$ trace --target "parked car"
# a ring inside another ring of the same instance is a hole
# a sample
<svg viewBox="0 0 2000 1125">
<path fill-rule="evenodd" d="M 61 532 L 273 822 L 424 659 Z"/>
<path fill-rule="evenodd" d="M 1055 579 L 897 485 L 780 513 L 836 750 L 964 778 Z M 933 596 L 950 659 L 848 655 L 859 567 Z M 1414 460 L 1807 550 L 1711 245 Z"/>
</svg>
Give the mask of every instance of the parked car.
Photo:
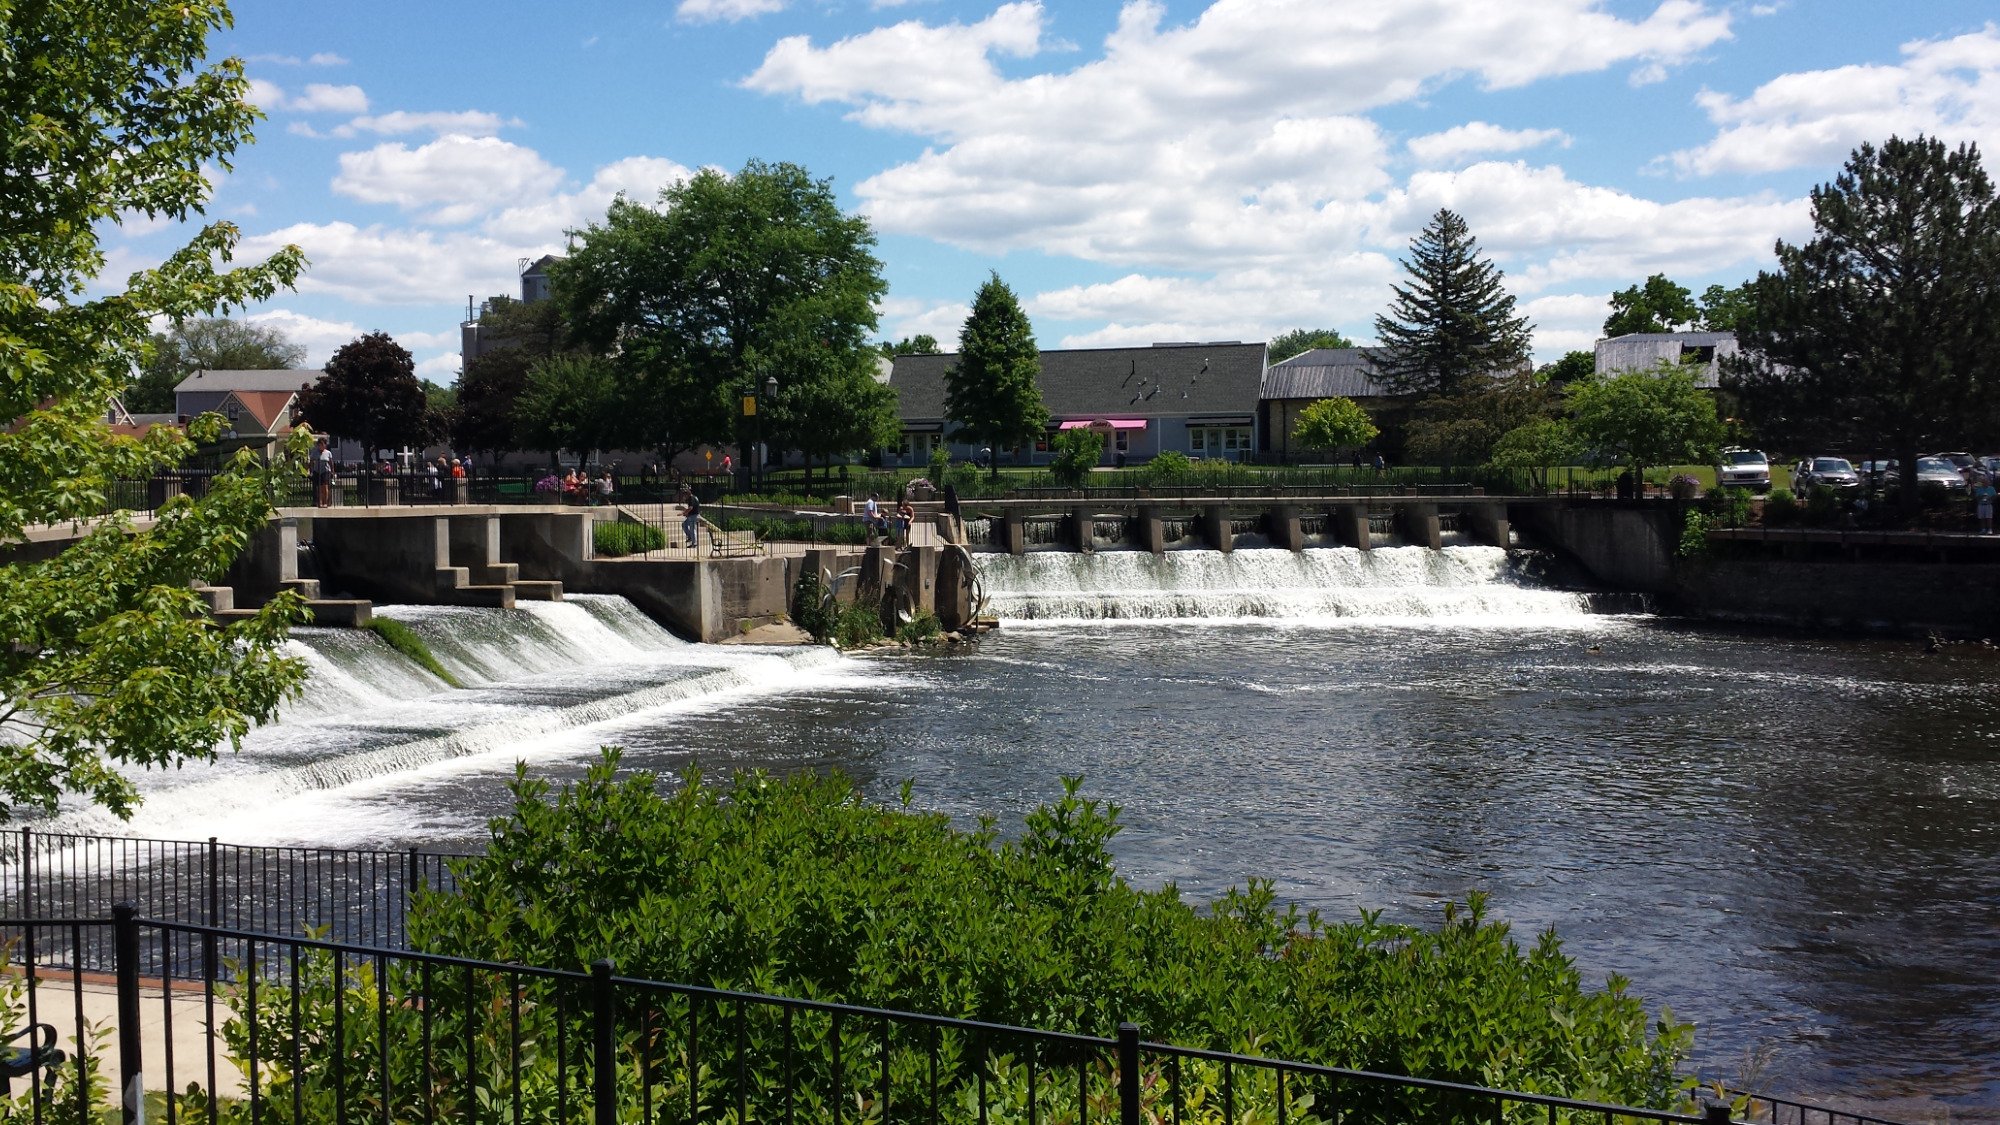
<svg viewBox="0 0 2000 1125">
<path fill-rule="evenodd" d="M 1844 458 L 1817 456 L 1802 459 L 1793 470 L 1792 487 L 1794 492 L 1802 493 L 1814 487 L 1823 486 L 1843 493 L 1860 489 L 1861 479 L 1849 461 Z"/>
<path fill-rule="evenodd" d="M 1771 485 L 1770 462 L 1761 450 L 1745 449 L 1728 449 L 1723 451 L 1716 467 L 1717 487 L 1745 488 L 1761 494 L 1769 491 Z"/>
<path fill-rule="evenodd" d="M 1868 486 L 1876 488 L 1883 487 L 1885 481 L 1894 478 L 1899 464 L 1895 459 L 1862 461 L 1857 467 L 1857 471 Z"/>
<path fill-rule="evenodd" d="M 1940 457 L 1923 457 L 1918 459 L 1915 470 L 1919 488 L 1933 484 L 1955 492 L 1964 492 L 1969 488 L 1966 478 L 1952 462 Z M 1892 472 L 1885 476 L 1884 488 L 1896 488 L 1900 482 L 1900 473 Z"/>
<path fill-rule="evenodd" d="M 1930 459 L 1935 459 L 1949 462 L 1955 470 L 1962 471 L 1974 465 L 1976 460 L 1973 455 L 1963 452 L 1942 452 L 1928 455 Z"/>
</svg>

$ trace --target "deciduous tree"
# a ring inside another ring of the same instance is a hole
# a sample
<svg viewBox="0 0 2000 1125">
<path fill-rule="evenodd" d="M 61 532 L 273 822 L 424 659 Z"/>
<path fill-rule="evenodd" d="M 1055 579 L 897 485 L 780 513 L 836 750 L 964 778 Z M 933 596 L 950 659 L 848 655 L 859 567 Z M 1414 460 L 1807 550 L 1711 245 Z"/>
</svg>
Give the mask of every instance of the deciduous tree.
<svg viewBox="0 0 2000 1125">
<path fill-rule="evenodd" d="M 1033 440 L 1045 431 L 1049 417 L 1039 386 L 1039 354 L 1030 323 L 1012 290 L 994 272 L 979 288 L 961 332 L 959 360 L 945 372 L 946 417 L 962 428 L 973 440 L 994 449 L 991 472 L 997 478 L 998 452 Z"/>
<path fill-rule="evenodd" d="M 1271 339 L 1267 346 L 1267 356 L 1269 361 L 1274 363 L 1297 356 L 1312 349 L 1349 349 L 1356 345 L 1336 330 L 1299 328 L 1283 333 Z"/>
<path fill-rule="evenodd" d="M 238 59 L 208 60 L 207 35 L 230 22 L 225 4 L 191 3 L 15 4 L 0 11 L 0 417 L 16 422 L 0 435 L 0 550 L 17 546 L 31 526 L 82 522 L 87 532 L 53 560 L 0 563 L 0 801 L 0 820 L 24 808 L 49 811 L 66 792 L 125 816 L 138 800 L 127 771 L 205 759 L 261 721 L 303 680 L 303 667 L 277 647 L 302 606 L 290 593 L 227 627 L 208 617 L 190 584 L 215 579 L 270 516 L 270 496 L 303 462 L 288 456 L 267 467 L 244 452 L 197 499 L 174 498 L 143 528 L 116 516 L 101 519 L 110 482 L 174 467 L 194 448 L 187 434 L 165 426 L 138 440 L 112 436 L 101 419 L 143 354 L 154 316 L 184 323 L 266 298 L 296 279 L 304 260 L 295 246 L 257 264 L 225 270 L 239 238 L 233 225 L 208 223 L 159 267 L 134 273 L 125 292 L 87 298 L 106 261 L 99 234 L 129 215 L 180 221 L 201 215 L 213 168 L 227 169 L 256 117 Z M 210 415 L 191 427 L 195 438 L 219 435 L 221 420 Z"/>
<path fill-rule="evenodd" d="M 1810 193 L 1815 236 L 1804 245 L 1776 244 L 1778 267 L 1751 282 L 1749 318 L 1737 330 L 1744 354 L 1725 376 L 1767 443 L 1799 447 L 1832 446 L 1887 451 L 1907 467 L 1929 446 L 1964 446 L 1990 438 L 2000 407 L 2000 239 L 2000 207 L 1976 147 L 1949 149 L 1937 139 L 1922 137 L 1859 147 L 1833 182 Z M 1911 508 L 1917 503 L 1916 473 L 1903 473 L 1901 501 Z"/>
<path fill-rule="evenodd" d="M 227 318 L 196 318 L 154 335 L 137 379 L 126 391 L 123 402 L 134 413 L 173 413 L 176 408 L 174 387 L 198 370 L 278 370 L 298 367 L 305 360 L 306 350 L 276 329 Z"/>
<path fill-rule="evenodd" d="M 1588 452 L 1602 462 L 1630 467 L 1640 479 L 1649 466 L 1714 462 L 1724 431 L 1711 394 L 1696 387 L 1693 370 L 1675 363 L 1662 363 L 1652 370 L 1627 373 L 1575 387 L 1568 398 L 1574 432 Z"/>
<path fill-rule="evenodd" d="M 1680 330 L 1695 322 L 1700 313 L 1689 290 L 1660 274 L 1647 277 L 1645 282 L 1614 293 L 1610 297 L 1611 312 L 1603 326 L 1604 336 L 1613 337 L 1635 333 L 1662 333 Z"/>
<path fill-rule="evenodd" d="M 1703 331 L 1735 332 L 1744 321 L 1751 308 L 1750 286 L 1748 282 L 1732 288 L 1717 284 L 1706 287 L 1700 299 L 1700 326 Z"/>
<path fill-rule="evenodd" d="M 1500 269 L 1483 257 L 1463 218 L 1449 210 L 1441 209 L 1413 242 L 1409 258 L 1403 262 L 1410 283 L 1392 287 L 1395 296 L 1388 315 L 1376 317 L 1376 331 L 1386 350 L 1376 362 L 1384 382 L 1399 393 L 1453 397 L 1477 380 L 1519 370 L 1528 364 L 1531 324 L 1515 313 L 1515 299 L 1505 291 Z"/>
<path fill-rule="evenodd" d="M 529 370 L 524 388 L 515 403 L 514 421 L 523 447 L 551 452 L 572 451 L 586 464 L 593 453 L 618 445 L 625 423 L 618 380 L 610 361 L 588 353 L 572 351 L 542 358 Z"/>
<path fill-rule="evenodd" d="M 657 209 L 619 198 L 602 221 L 579 232 L 576 250 L 551 268 L 551 280 L 576 342 L 603 355 L 615 353 L 646 443 L 664 451 L 733 439 L 745 446 L 757 433 L 739 408 L 740 397 L 757 394 L 768 376 L 808 399 L 807 386 L 824 381 L 844 385 L 859 371 L 871 370 L 876 353 L 867 341 L 877 322 L 874 304 L 885 290 L 866 219 L 841 212 L 829 183 L 792 164 L 751 161 L 733 176 L 709 169 L 664 190 Z M 778 413 L 767 419 L 763 436 L 781 448 L 796 447 L 806 432 L 832 419 Z"/>
<path fill-rule="evenodd" d="M 1365 445 L 1379 434 L 1379 429 L 1363 407 L 1350 398 L 1334 397 L 1319 400 L 1308 405 L 1300 412 L 1293 435 L 1295 441 L 1308 450 L 1328 450 Z"/>
<path fill-rule="evenodd" d="M 386 333 L 374 331 L 340 347 L 328 361 L 322 378 L 299 395 L 299 413 L 317 430 L 360 441 L 371 456 L 379 450 L 424 446 L 438 434 L 437 420 L 432 416 L 423 384 L 416 378 L 412 356 Z"/>
<path fill-rule="evenodd" d="M 1543 384 L 1555 388 L 1561 388 L 1578 383 L 1590 381 L 1595 375 L 1595 356 L 1593 351 L 1575 350 L 1566 353 L 1557 360 L 1538 369 L 1536 375 Z"/>
<path fill-rule="evenodd" d="M 940 354 L 942 350 L 934 336 L 927 334 L 918 334 L 893 342 L 885 340 L 878 344 L 878 350 L 884 357 L 891 358 L 900 355 L 919 355 Z"/>
</svg>

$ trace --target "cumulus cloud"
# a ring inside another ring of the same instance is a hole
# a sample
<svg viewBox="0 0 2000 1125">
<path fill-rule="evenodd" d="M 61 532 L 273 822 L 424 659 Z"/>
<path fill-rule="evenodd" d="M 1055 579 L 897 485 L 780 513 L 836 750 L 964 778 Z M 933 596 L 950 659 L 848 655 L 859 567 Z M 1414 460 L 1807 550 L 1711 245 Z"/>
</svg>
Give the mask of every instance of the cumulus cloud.
<svg viewBox="0 0 2000 1125">
<path fill-rule="evenodd" d="M 1413 158 L 1426 165 L 1449 164 L 1475 154 L 1515 152 L 1553 144 L 1568 148 L 1572 139 L 1560 129 L 1510 129 L 1484 122 L 1472 122 L 1440 132 L 1417 137 L 1406 143 Z"/>
<path fill-rule="evenodd" d="M 1990 152 L 2000 148 L 2000 28 L 1988 23 L 1982 30 L 1947 39 L 1915 41 L 1902 45 L 1902 62 L 1892 65 L 1858 65 L 1786 74 L 1763 84 L 1745 98 L 1704 90 L 1697 101 L 1720 131 L 1708 144 L 1672 153 L 1665 162 L 1682 175 L 1703 175 L 1726 172 L 1766 172 L 1803 166 L 1836 164 L 1863 141 L 1878 142 L 1891 135 L 1932 134 L 1952 142 L 1973 141 Z"/>
<path fill-rule="evenodd" d="M 335 113 L 356 114 L 365 112 L 369 103 L 364 91 L 359 85 L 337 85 L 322 83 L 309 83 L 297 94 L 287 94 L 283 87 L 267 80 L 252 78 L 249 82 L 248 100 L 266 112 L 288 111 L 303 113 Z"/>
<path fill-rule="evenodd" d="M 1033 57 L 1048 49 L 1044 8 L 1024 0 L 1002 6 L 977 23 L 901 22 L 821 46 L 797 35 L 777 43 L 743 84 L 755 90 L 848 107 L 849 117 L 868 126 L 926 137 L 937 145 L 856 185 L 866 211 L 881 228 L 986 251 L 1022 247 L 1124 265 L 1200 269 L 1227 255 L 1270 263 L 1347 248 L 1370 217 L 1369 198 L 1391 186 L 1388 142 L 1365 113 L 1467 76 L 1491 89 L 1633 62 L 1677 63 L 1728 35 L 1728 16 L 1687 0 L 1668 0 L 1643 19 L 1618 19 L 1592 0 L 1545 0 L 1497 5 L 1475 0 L 1418 0 L 1386 7 L 1255 0 L 1219 0 L 1188 25 L 1166 26 L 1164 7 L 1149 0 L 1127 2 L 1099 57 L 1065 70 L 1011 78 L 996 65 L 1000 56 Z M 1433 144 L 1520 143 L 1518 135 L 1477 137 L 1468 132 Z"/>
<path fill-rule="evenodd" d="M 388 135 L 428 132 L 436 135 L 455 134 L 471 136 L 492 136 L 505 127 L 520 127 L 523 123 L 519 118 L 504 118 L 497 114 L 477 110 L 412 112 L 400 110 L 378 115 L 359 116 L 331 130 L 332 136 L 351 137 L 363 132 Z"/>
<path fill-rule="evenodd" d="M 494 237 L 522 242 L 549 238 L 603 217 L 613 199 L 620 194 L 638 202 L 653 202 L 665 186 L 687 179 L 693 174 L 689 168 L 671 160 L 653 157 L 630 157 L 599 168 L 589 182 L 577 191 L 553 193 L 530 202 L 516 202 L 486 219 L 482 228 Z"/>
<path fill-rule="evenodd" d="M 341 154 L 340 171 L 331 185 L 336 193 L 364 202 L 392 204 L 403 211 L 421 213 L 427 223 L 463 223 L 520 198 L 547 195 L 561 182 L 564 173 L 530 149 L 495 138 L 448 135 L 414 149 L 400 143 L 384 143 L 366 151 Z"/>
<path fill-rule="evenodd" d="M 787 0 L 681 0 L 676 9 L 676 17 L 685 22 L 699 23 L 708 22 L 733 22 L 780 11 L 787 7 Z"/>
<path fill-rule="evenodd" d="M 964 302 L 942 302 L 913 298 L 891 296 L 884 299 L 877 308 L 881 319 L 879 334 L 881 338 L 895 341 L 922 334 L 932 335 L 943 351 L 955 351 L 964 321 L 970 314 L 970 306 Z"/>
</svg>

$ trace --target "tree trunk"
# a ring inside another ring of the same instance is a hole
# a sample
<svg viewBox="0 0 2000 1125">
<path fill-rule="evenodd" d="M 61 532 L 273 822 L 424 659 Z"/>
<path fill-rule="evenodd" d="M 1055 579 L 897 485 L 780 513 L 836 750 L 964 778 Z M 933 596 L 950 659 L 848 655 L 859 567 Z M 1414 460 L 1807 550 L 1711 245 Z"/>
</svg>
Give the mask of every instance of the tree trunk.
<svg viewBox="0 0 2000 1125">
<path fill-rule="evenodd" d="M 1914 442 L 1899 442 L 1896 450 L 1899 476 L 1898 485 L 1898 505 L 1906 517 L 1913 517 L 1920 504 L 1916 468 L 1917 454 Z"/>
</svg>

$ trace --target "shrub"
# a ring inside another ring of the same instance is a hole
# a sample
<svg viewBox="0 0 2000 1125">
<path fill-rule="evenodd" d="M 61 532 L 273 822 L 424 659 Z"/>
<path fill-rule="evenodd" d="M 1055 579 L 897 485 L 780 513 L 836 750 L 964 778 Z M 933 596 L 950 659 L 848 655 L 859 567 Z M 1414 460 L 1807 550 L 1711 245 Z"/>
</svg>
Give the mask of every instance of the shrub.
<svg viewBox="0 0 2000 1125">
<path fill-rule="evenodd" d="M 1792 492 L 1788 489 L 1774 488 L 1767 496 L 1763 510 L 1763 523 L 1770 527 L 1782 527 L 1789 526 L 1797 522 L 1799 517 L 1799 506 Z"/>
<path fill-rule="evenodd" d="M 1832 523 L 1837 519 L 1840 509 L 1840 499 L 1831 488 L 1824 485 L 1814 485 L 1808 493 L 1804 509 L 1804 519 L 1807 524 L 1813 526 L 1822 526 Z"/>
<path fill-rule="evenodd" d="M 462 686 L 453 674 L 441 664 L 427 645 L 416 633 L 400 622 L 384 617 L 377 616 L 371 618 L 366 626 L 392 648 L 454 688 Z"/>
<path fill-rule="evenodd" d="M 594 554 L 605 557 L 618 557 L 661 549 L 666 546 L 666 537 L 663 531 L 649 524 L 601 521 L 594 524 L 593 531 Z"/>
<path fill-rule="evenodd" d="M 1677 553 L 1681 558 L 1697 558 L 1708 554 L 1707 532 L 1710 526 L 1708 517 L 1699 510 L 1688 510 L 1684 518 Z"/>
<path fill-rule="evenodd" d="M 940 446 L 932 450 L 929 458 L 928 471 L 928 479 L 937 483 L 940 488 L 946 482 L 951 464 L 951 456 L 946 448 Z"/>
<path fill-rule="evenodd" d="M 1080 427 L 1061 432 L 1051 444 L 1055 454 L 1050 466 L 1050 473 L 1066 487 L 1080 488 L 1090 472 L 1100 461 L 1104 445 L 1104 435 L 1088 428 Z"/>
<path fill-rule="evenodd" d="M 810 568 L 803 568 L 793 590 L 791 615 L 794 622 L 818 643 L 826 643 L 832 632 L 837 615 L 837 608 L 828 601 L 827 590 L 818 573 Z"/>
<path fill-rule="evenodd" d="M 1194 464 L 1186 454 L 1176 450 L 1164 451 L 1152 458 L 1144 468 L 1146 479 L 1155 482 L 1168 481 L 1187 476 L 1193 471 Z"/>
<path fill-rule="evenodd" d="M 854 602 L 841 604 L 834 619 L 832 634 L 835 645 L 843 649 L 858 648 L 884 640 L 880 601 L 859 597 Z"/>
<path fill-rule="evenodd" d="M 944 636 L 941 623 L 935 613 L 926 609 L 918 609 L 910 620 L 902 623 L 897 630 L 896 638 L 899 642 L 909 645 L 928 645 L 940 642 Z"/>
<path fill-rule="evenodd" d="M 1720 488 L 1707 494 L 1703 499 L 1703 507 L 1711 523 L 1726 527 L 1740 527 L 1749 521 L 1752 503 L 1750 494 L 1742 488 Z"/>
</svg>

